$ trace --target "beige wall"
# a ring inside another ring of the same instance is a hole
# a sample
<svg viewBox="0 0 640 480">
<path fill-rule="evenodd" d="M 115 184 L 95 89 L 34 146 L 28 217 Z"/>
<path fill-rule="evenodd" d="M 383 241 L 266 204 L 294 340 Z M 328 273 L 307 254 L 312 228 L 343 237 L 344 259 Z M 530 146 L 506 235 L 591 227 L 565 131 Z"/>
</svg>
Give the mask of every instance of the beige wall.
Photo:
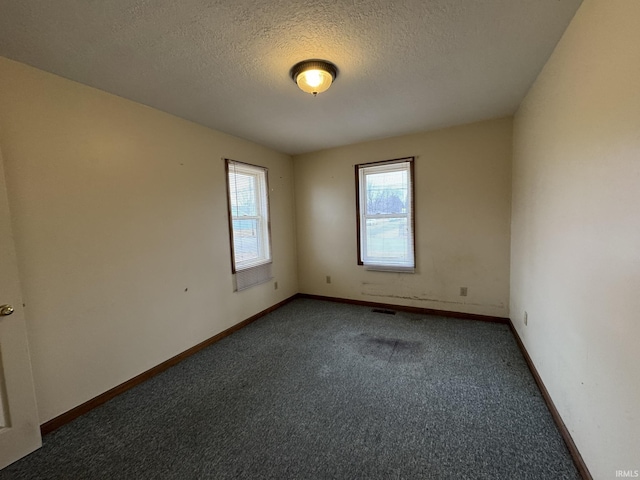
<svg viewBox="0 0 640 480">
<path fill-rule="evenodd" d="M 294 157 L 298 250 L 298 270 L 301 292 L 311 294 L 488 315 L 508 316 L 510 228 L 510 203 L 512 119 L 505 118 L 431 132 L 392 138 L 312 153 Z M 354 164 L 391 159 L 415 155 L 415 196 L 417 273 L 413 274 L 365 271 L 357 262 Z M 458 290 L 463 286 L 468 287 L 468 297 L 461 297 Z M 331 276 L 332 284 L 326 284 L 326 276 Z"/>
<path fill-rule="evenodd" d="M 298 292 L 296 273 L 292 165 L 291 158 L 243 140 L 228 136 L 109 94 L 0 58 L 0 144 L 3 152 L 24 296 L 40 418 L 43 422 L 156 365 L 236 323 Z M 274 273 L 280 289 L 269 283 L 238 293 L 232 293 L 223 156 L 269 167 L 270 173 Z"/>
<path fill-rule="evenodd" d="M 489 315 L 511 316 L 559 410 L 595 478 L 613 478 L 616 470 L 639 469 L 640 339 L 640 125 L 640 2 L 633 0 L 586 0 L 516 115 L 513 125 L 513 176 L 511 170 L 512 119 L 508 118 L 383 140 L 290 157 L 73 82 L 0 58 L 0 136 L 24 296 L 41 422 L 50 419 L 297 292 Z M 417 274 L 369 272 L 356 264 L 354 164 L 416 155 Z M 270 170 L 274 270 L 279 290 L 270 283 L 232 294 L 222 156 L 267 166 Z M 459 297 L 460 286 L 468 287 L 468 297 Z"/>
<path fill-rule="evenodd" d="M 595 479 L 615 478 L 615 470 L 640 470 L 640 71 L 640 2 L 635 0 L 585 1 L 515 117 L 514 144 L 511 294 L 511 317 Z M 523 322 L 524 310 L 528 312 L 528 327 Z"/>
</svg>

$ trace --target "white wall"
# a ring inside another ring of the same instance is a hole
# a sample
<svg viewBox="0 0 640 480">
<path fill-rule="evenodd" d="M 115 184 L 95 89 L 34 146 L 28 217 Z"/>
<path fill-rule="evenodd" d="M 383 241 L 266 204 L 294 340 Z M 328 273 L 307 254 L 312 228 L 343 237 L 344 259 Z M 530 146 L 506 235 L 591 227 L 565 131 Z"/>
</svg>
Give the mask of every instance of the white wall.
<svg viewBox="0 0 640 480">
<path fill-rule="evenodd" d="M 511 300 L 511 317 L 594 478 L 615 478 L 615 470 L 640 470 L 640 53 L 640 3 L 636 0 L 585 0 L 515 117 L 514 138 Z M 528 312 L 528 327 L 523 324 L 524 310 Z"/>
<path fill-rule="evenodd" d="M 292 162 L 291 157 L 0 57 L 0 143 L 3 152 L 24 296 L 40 420 L 46 421 L 111 388 L 297 292 L 293 198 Z M 271 282 L 237 294 L 232 292 L 223 156 L 268 167 L 270 176 L 274 270 L 279 290 Z"/>
<path fill-rule="evenodd" d="M 509 274 L 512 119 L 505 118 L 431 132 L 391 138 L 312 153 L 294 157 L 298 251 L 298 272 L 301 292 L 319 295 L 504 317 L 508 317 Z M 366 271 L 357 264 L 354 164 L 391 159 L 417 155 L 415 166 L 416 238 L 417 274 Z M 468 297 L 460 297 L 460 286 L 468 286 Z M 332 284 L 325 283 L 326 276 L 331 276 Z"/>
</svg>

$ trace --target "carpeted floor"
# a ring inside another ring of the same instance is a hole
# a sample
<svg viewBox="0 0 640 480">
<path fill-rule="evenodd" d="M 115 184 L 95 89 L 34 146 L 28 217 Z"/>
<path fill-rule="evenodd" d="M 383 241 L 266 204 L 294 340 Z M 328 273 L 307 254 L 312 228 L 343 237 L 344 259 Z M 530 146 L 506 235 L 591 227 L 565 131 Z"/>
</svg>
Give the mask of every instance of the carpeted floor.
<svg viewBox="0 0 640 480">
<path fill-rule="evenodd" d="M 451 319 L 398 312 L 395 316 L 372 312 L 370 308 L 304 299 L 298 299 L 45 437 L 43 448 L 0 472 L 0 479 L 331 479 L 579 479 L 578 474 L 513 337 L 506 325 Z"/>
</svg>

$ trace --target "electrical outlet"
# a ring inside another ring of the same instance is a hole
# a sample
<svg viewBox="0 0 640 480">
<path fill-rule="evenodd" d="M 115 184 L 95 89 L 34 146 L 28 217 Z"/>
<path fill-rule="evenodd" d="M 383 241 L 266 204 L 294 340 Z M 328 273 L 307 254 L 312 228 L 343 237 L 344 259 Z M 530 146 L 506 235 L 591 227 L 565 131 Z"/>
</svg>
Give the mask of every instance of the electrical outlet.
<svg viewBox="0 0 640 480">
<path fill-rule="evenodd" d="M 274 283 L 274 290 L 277 290 L 278 288 L 278 283 L 276 280 Z"/>
<path fill-rule="evenodd" d="M 326 282 L 327 284 L 331 284 L 331 276 L 327 275 L 326 278 Z"/>
<path fill-rule="evenodd" d="M 460 296 L 467 296 L 468 288 L 466 287 L 460 287 Z"/>
<path fill-rule="evenodd" d="M 526 327 L 528 324 L 528 314 L 525 310 L 524 315 L 524 323 Z"/>
</svg>

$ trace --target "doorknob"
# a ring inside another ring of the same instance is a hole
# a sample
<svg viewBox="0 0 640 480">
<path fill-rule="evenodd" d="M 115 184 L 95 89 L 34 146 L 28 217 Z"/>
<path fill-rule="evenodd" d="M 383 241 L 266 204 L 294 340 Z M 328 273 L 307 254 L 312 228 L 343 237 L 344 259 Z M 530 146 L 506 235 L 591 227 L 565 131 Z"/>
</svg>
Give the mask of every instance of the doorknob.
<svg viewBox="0 0 640 480">
<path fill-rule="evenodd" d="M 0 316 L 7 316 L 11 315 L 14 311 L 14 310 L 13 306 L 9 305 L 10 304 L 0 305 Z"/>
</svg>

